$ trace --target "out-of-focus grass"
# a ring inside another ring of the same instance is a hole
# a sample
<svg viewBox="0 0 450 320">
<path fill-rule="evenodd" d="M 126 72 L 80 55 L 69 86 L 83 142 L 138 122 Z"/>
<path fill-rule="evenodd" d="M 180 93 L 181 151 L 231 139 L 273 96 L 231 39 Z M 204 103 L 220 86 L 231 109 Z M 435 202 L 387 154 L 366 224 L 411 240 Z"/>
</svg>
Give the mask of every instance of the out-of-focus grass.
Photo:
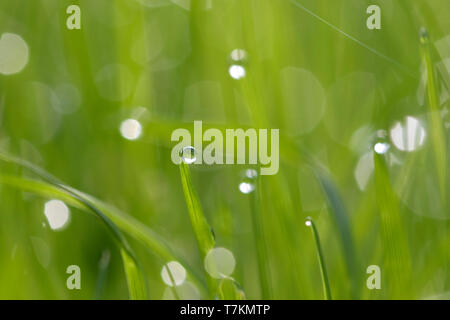
<svg viewBox="0 0 450 320">
<path fill-rule="evenodd" d="M 0 1 L 0 35 L 6 32 L 20 35 L 29 47 L 29 60 L 24 70 L 14 75 L 0 75 L 0 149 L 33 163 L 59 177 L 104 213 L 119 229 L 133 249 L 147 279 L 150 299 L 167 298 L 171 290 L 161 278 L 161 269 L 168 261 L 179 261 L 188 273 L 184 284 L 175 288 L 178 296 L 210 298 L 203 259 L 211 246 L 227 247 L 233 254 L 237 264 L 231 279 L 214 281 L 217 297 L 252 298 L 318 299 L 323 297 L 322 280 L 317 268 L 315 243 L 304 223 L 306 216 L 313 218 L 320 237 L 333 299 L 448 298 L 450 251 L 448 193 L 449 104 L 450 8 L 449 1 L 327 0 L 198 0 L 184 1 L 154 0 L 20 0 Z M 53 186 L 49 186 L 16 165 L 1 163 L 0 210 L 0 298 L 47 298 L 54 299 L 129 298 L 120 250 L 110 233 L 93 215 L 77 214 L 86 208 Z M 193 120 L 202 120 L 205 128 L 280 128 L 280 170 L 276 176 L 261 176 L 253 194 L 241 194 L 239 187 L 246 166 L 190 165 L 190 188 L 195 189 L 204 217 L 214 231 L 215 240 L 202 241 L 200 251 L 190 217 L 179 169 L 171 160 L 171 132 L 180 126 L 192 131 Z M 44 214 L 44 202 L 57 197 L 70 206 L 71 218 L 66 228 L 56 232 L 49 227 Z M 142 135 L 135 141 L 125 140 L 118 131 L 123 120 L 133 118 L 142 124 Z M 242 48 L 248 56 L 240 62 L 247 74 L 241 81 L 230 77 L 231 51 Z M 66 30 L 67 5 L 77 3 L 82 9 L 82 30 Z M 76 263 L 82 270 L 82 290 L 67 290 L 65 268 Z M 382 7 L 382 30 L 366 29 L 366 8 L 371 4 Z M 375 264 L 381 266 L 382 290 L 370 290 L 366 288 L 367 266 Z M 390 146 L 385 155 L 372 154 L 377 140 Z M 99 264 L 105 250 L 111 254 L 106 276 Z M 407 115 L 418 120 L 422 127 L 404 128 Z M 429 43 L 421 45 L 419 32 L 423 26 L 429 33 Z"/>
</svg>

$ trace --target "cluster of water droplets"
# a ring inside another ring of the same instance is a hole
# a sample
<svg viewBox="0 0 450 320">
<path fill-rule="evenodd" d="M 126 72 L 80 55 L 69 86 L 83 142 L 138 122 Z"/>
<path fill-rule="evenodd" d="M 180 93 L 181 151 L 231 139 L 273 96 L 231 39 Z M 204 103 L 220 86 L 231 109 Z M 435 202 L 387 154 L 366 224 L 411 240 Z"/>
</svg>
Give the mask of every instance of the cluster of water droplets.
<svg viewBox="0 0 450 320">
<path fill-rule="evenodd" d="M 248 55 L 246 51 L 242 49 L 234 49 L 231 53 L 229 57 L 229 60 L 230 66 L 228 70 L 229 73 L 232 78 L 238 80 L 244 78 L 246 75 L 246 71 L 245 66 L 248 60 Z"/>
<path fill-rule="evenodd" d="M 239 185 L 239 189 L 243 194 L 247 194 L 251 193 L 255 190 L 256 186 L 256 180 L 258 177 L 258 172 L 254 169 L 248 169 L 244 171 L 244 173 L 243 178 Z"/>
</svg>

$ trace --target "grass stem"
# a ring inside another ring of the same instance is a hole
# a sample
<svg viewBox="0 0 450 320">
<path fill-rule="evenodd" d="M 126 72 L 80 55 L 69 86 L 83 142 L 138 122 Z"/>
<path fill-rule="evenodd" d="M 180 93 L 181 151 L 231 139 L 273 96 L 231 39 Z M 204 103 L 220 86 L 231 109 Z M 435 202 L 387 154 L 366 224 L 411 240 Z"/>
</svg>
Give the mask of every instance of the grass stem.
<svg viewBox="0 0 450 320">
<path fill-rule="evenodd" d="M 305 223 L 307 225 L 306 226 L 310 227 L 313 235 L 316 247 L 316 251 L 318 259 L 320 269 L 321 273 L 324 296 L 325 301 L 326 300 L 332 300 L 331 292 L 328 277 L 324 258 L 322 249 L 318 232 L 314 223 L 312 219 L 308 217 Z"/>
</svg>

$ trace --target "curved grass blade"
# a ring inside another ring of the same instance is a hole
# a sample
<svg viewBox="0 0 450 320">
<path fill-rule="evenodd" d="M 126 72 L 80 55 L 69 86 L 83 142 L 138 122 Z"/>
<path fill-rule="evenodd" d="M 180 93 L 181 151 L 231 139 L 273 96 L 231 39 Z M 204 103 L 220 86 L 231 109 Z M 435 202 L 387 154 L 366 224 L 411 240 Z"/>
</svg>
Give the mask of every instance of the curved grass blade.
<svg viewBox="0 0 450 320">
<path fill-rule="evenodd" d="M 330 300 L 332 299 L 330 287 L 327 272 L 324 258 L 322 249 L 318 232 L 312 218 L 308 217 L 305 222 L 306 226 L 310 227 L 313 235 L 316 247 L 316 251 L 320 269 L 322 279 L 322 283 L 324 295 L 324 299 L 326 300 Z"/>
<path fill-rule="evenodd" d="M 89 201 L 75 192 L 71 191 L 66 187 L 60 184 L 54 185 L 59 191 L 58 196 L 61 196 L 64 192 L 68 198 L 73 199 L 69 203 L 77 202 L 94 213 L 107 227 L 113 236 L 120 248 L 120 251 L 122 258 L 127 281 L 130 299 L 135 300 L 140 300 L 147 299 L 147 291 L 146 282 L 138 261 L 133 251 L 124 237 L 118 228 L 105 214 Z M 1 175 L 0 180 L 3 183 L 8 183 L 19 187 L 23 186 L 27 183 L 25 180 L 10 178 Z M 23 187 L 22 189 L 30 191 L 32 188 Z M 51 189 L 47 187 L 47 192 Z"/>
<path fill-rule="evenodd" d="M 201 281 L 199 276 L 195 272 L 192 267 L 181 258 L 174 254 L 162 238 L 152 230 L 134 218 L 103 202 L 89 195 L 76 191 L 81 194 L 96 206 L 124 232 L 135 239 L 144 244 L 145 248 L 157 256 L 164 261 L 168 261 L 177 260 L 185 267 L 192 281 L 204 292 L 205 290 L 205 284 Z M 79 201 L 71 196 L 66 192 L 49 183 L 20 177 L 4 175 L 0 175 L 0 183 L 5 184 L 46 197 L 52 197 L 62 200 L 73 207 L 83 210 L 89 211 L 89 208 Z"/>
<path fill-rule="evenodd" d="M 115 208 L 91 196 L 69 187 L 65 185 L 58 179 L 39 167 L 29 162 L 0 151 L 0 160 L 20 166 L 29 170 L 48 183 L 17 177 L 1 177 L 4 183 L 8 182 L 17 187 L 24 188 L 32 192 L 44 195 L 62 198 L 70 204 L 82 209 L 96 209 L 96 214 L 100 213 L 99 217 L 103 217 L 103 221 L 111 225 L 115 224 L 122 230 L 137 240 L 144 244 L 147 249 L 158 256 L 164 261 L 176 260 L 183 264 L 191 277 L 191 280 L 198 286 L 201 291 L 205 292 L 205 284 L 190 265 L 173 252 L 161 237 L 152 230 L 131 216 L 126 214 Z"/>
</svg>

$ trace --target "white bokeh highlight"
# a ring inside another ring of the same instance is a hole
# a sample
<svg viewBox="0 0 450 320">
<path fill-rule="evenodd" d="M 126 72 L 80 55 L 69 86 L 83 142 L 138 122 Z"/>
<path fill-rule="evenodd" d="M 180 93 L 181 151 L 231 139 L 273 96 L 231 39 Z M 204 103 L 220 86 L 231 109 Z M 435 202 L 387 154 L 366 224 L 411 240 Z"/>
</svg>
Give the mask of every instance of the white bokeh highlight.
<svg viewBox="0 0 450 320">
<path fill-rule="evenodd" d="M 121 123 L 120 128 L 120 132 L 123 138 L 127 139 L 128 140 L 136 140 L 141 136 L 142 132 L 142 126 L 139 121 L 138 121 L 134 119 L 126 119 Z"/>
<path fill-rule="evenodd" d="M 67 225 L 70 217 L 70 212 L 68 207 L 63 201 L 59 200 L 50 200 L 45 203 L 44 209 L 44 213 L 46 217 L 50 227 L 53 230 L 59 230 L 63 228 Z"/>
<path fill-rule="evenodd" d="M 392 127 L 390 131 L 390 135 L 392 142 L 398 150 L 410 152 L 416 150 L 424 144 L 426 136 L 426 132 L 425 129 L 419 120 L 409 115 L 403 123 L 398 122 Z"/>
<path fill-rule="evenodd" d="M 27 64 L 29 59 L 29 51 L 27 43 L 20 36 L 16 34 L 10 33 L 3 33 L 0 39 L 0 73 L 4 75 L 10 75 L 21 72 Z"/>
<path fill-rule="evenodd" d="M 183 284 L 186 279 L 186 272 L 185 268 L 178 262 L 176 261 L 172 261 L 163 266 L 163 267 L 161 271 L 161 276 L 164 283 L 171 287 L 175 286 L 179 286 Z"/>
<path fill-rule="evenodd" d="M 204 261 L 204 266 L 209 275 L 214 278 L 219 279 L 227 277 L 231 275 L 234 271 L 236 263 L 233 253 L 229 250 L 223 247 L 219 247 L 210 250 L 207 254 Z"/>
</svg>

